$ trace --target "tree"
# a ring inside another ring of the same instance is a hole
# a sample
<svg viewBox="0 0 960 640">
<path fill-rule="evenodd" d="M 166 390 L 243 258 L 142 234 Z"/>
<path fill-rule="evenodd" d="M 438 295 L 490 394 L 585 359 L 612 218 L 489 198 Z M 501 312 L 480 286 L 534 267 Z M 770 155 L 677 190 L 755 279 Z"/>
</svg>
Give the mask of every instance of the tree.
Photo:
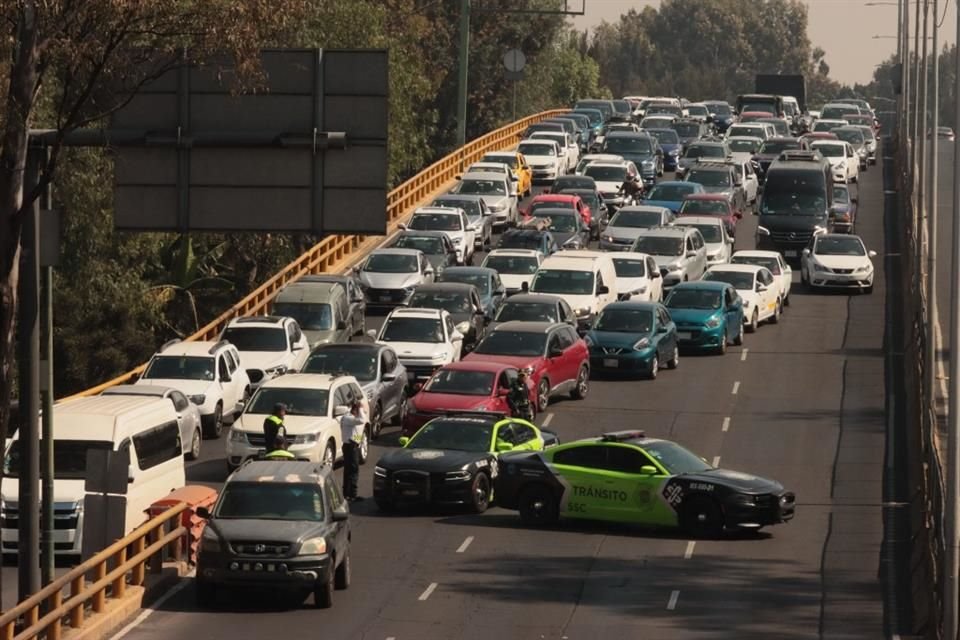
<svg viewBox="0 0 960 640">
<path fill-rule="evenodd" d="M 61 159 L 64 138 L 70 131 L 101 122 L 142 85 L 180 62 L 185 50 L 198 60 L 213 52 L 232 53 L 242 74 L 254 73 L 258 50 L 298 21 L 305 3 L 297 0 L 142 0 L 10 0 L 0 3 L 2 23 L 14 26 L 0 46 L 4 61 L 0 74 L 4 80 L 5 108 L 0 128 L 0 435 L 6 437 L 9 414 L 18 294 L 21 231 L 25 215 L 55 175 Z M 41 125 L 56 131 L 47 161 L 41 166 L 40 185 L 25 193 L 24 174 L 30 129 Z"/>
</svg>

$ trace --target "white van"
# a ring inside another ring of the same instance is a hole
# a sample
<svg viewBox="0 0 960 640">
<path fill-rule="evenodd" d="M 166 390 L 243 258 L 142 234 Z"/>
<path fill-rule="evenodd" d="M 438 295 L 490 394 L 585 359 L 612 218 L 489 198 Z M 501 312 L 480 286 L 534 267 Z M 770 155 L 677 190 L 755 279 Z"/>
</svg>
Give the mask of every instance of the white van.
<svg viewBox="0 0 960 640">
<path fill-rule="evenodd" d="M 115 395 L 105 395 L 68 401 L 54 406 L 54 516 L 55 520 L 54 553 L 60 555 L 80 555 L 82 550 L 83 514 L 87 452 L 94 449 L 119 451 L 129 447 L 130 461 L 124 535 L 145 521 L 147 507 L 185 484 L 185 470 L 176 411 L 169 400 L 161 398 Z M 2 544 L 4 553 L 16 553 L 18 546 L 18 492 L 19 442 L 15 433 L 6 450 L 2 488 Z"/>
<path fill-rule="evenodd" d="M 607 304 L 617 301 L 619 296 L 615 266 L 610 253 L 586 250 L 564 250 L 547 257 L 541 264 L 534 276 L 529 287 L 529 293 L 559 295 L 572 307 L 576 314 L 579 328 L 584 329 L 589 327 L 596 316 Z"/>
</svg>

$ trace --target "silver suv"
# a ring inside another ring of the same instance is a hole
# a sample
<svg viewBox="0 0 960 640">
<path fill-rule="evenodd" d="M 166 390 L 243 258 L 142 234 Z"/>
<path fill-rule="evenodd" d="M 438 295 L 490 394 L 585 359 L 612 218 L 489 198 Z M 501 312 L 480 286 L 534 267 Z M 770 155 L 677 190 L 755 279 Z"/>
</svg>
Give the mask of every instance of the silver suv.
<svg viewBox="0 0 960 640">
<path fill-rule="evenodd" d="M 663 286 L 665 291 L 677 283 L 700 279 L 707 268 L 707 256 L 705 243 L 701 234 L 696 228 L 676 225 L 655 227 L 642 231 L 632 246 L 631 251 L 649 255 L 654 258 L 663 278 Z"/>
</svg>

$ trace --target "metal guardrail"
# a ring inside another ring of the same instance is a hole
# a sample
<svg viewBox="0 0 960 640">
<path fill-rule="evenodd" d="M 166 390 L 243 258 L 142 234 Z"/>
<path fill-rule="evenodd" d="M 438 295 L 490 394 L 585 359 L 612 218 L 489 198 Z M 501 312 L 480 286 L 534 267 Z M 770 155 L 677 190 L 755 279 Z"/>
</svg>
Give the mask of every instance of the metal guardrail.
<svg viewBox="0 0 960 640">
<path fill-rule="evenodd" d="M 181 503 L 152 518 L 126 536 L 42 588 L 39 592 L 0 615 L 0 640 L 32 640 L 42 636 L 49 640 L 60 640 L 64 623 L 73 630 L 83 626 L 88 605 L 95 614 L 105 611 L 107 598 L 120 598 L 125 595 L 127 586 L 143 586 L 147 564 L 151 562 L 151 570 L 159 573 L 162 567 L 162 551 L 170 546 L 172 556 L 176 561 L 182 558 L 182 537 L 188 534 L 188 529 L 180 524 L 180 515 L 190 507 L 187 503 Z M 86 576 L 90 573 L 94 575 L 92 584 L 87 585 Z M 64 600 L 64 591 L 69 585 L 69 594 Z"/>
<path fill-rule="evenodd" d="M 304 275 L 339 271 L 350 265 L 365 251 L 373 248 L 383 236 L 335 235 L 322 240 L 225 312 L 185 340 L 192 341 L 212 340 L 219 336 L 226 324 L 235 317 L 261 314 L 266 312 L 271 301 L 283 287 Z M 512 146 L 517 140 L 517 136 L 530 125 L 568 110 L 559 109 L 537 113 L 485 134 L 432 164 L 388 193 L 387 220 L 387 235 L 392 234 L 414 209 L 436 194 L 468 165 L 479 160 L 486 153 Z M 109 387 L 130 382 L 133 377 L 142 373 L 145 367 L 145 363 L 115 378 L 61 400 L 97 395 Z"/>
</svg>

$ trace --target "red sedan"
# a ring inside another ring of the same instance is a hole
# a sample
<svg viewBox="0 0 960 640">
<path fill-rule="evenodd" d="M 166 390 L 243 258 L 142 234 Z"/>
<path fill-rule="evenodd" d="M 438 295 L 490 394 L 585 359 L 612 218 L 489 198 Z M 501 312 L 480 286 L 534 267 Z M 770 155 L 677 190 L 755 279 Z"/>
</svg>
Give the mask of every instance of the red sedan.
<svg viewBox="0 0 960 640">
<path fill-rule="evenodd" d="M 529 217 L 533 215 L 537 208 L 567 208 L 576 210 L 580 214 L 585 226 L 591 229 L 592 212 L 590 208 L 579 196 L 570 194 L 540 194 L 533 198 L 525 211 L 523 212 L 524 216 Z"/>
<path fill-rule="evenodd" d="M 737 221 L 742 218 L 742 212 L 734 209 L 729 197 L 723 194 L 701 194 L 686 195 L 681 205 L 675 225 L 683 225 L 682 216 L 687 215 L 706 216 L 715 216 L 723 219 L 727 232 L 731 237 L 735 237 Z"/>
<path fill-rule="evenodd" d="M 570 324 L 563 323 L 508 321 L 495 327 L 464 360 L 465 363 L 489 362 L 531 370 L 530 378 L 536 389 L 536 405 L 538 412 L 546 410 L 551 396 L 568 393 L 577 400 L 586 397 L 589 385 L 589 350 L 585 342 Z"/>
<path fill-rule="evenodd" d="M 517 368 L 500 363 L 479 361 L 459 361 L 445 366 L 435 372 L 418 393 L 408 401 L 408 409 L 402 425 L 402 435 L 412 435 L 430 419 L 454 411 L 488 411 L 509 414 L 510 410 L 507 400 L 512 383 L 517 379 Z M 528 377 L 527 383 L 531 403 L 536 406 L 536 387 Z"/>
</svg>

